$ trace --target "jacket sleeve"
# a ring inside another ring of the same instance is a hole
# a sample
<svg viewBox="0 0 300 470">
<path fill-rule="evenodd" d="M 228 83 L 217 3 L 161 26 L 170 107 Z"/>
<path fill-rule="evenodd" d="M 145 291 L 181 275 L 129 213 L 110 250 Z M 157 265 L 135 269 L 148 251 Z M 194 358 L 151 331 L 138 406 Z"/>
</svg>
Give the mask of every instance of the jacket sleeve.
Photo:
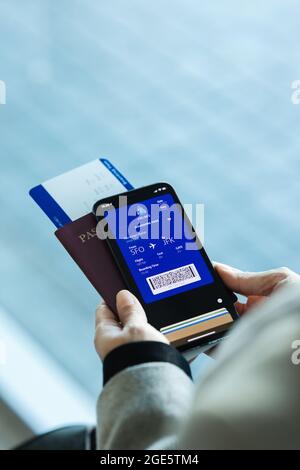
<svg viewBox="0 0 300 470">
<path fill-rule="evenodd" d="M 237 322 L 229 336 L 218 349 L 214 366 L 210 368 L 195 390 L 186 371 L 173 359 L 129 365 L 108 378 L 98 403 L 98 442 L 101 449 L 174 449 L 257 449 L 300 448 L 300 409 L 299 405 L 300 373 L 300 287 L 293 289 L 284 289 Z"/>
<path fill-rule="evenodd" d="M 197 386 L 191 410 L 180 432 L 180 448 L 197 449 L 300 449 L 300 408 L 299 404 L 300 374 L 300 287 L 280 290 L 257 308 L 243 317 L 217 352 L 215 364 Z"/>
<path fill-rule="evenodd" d="M 193 390 L 193 385 L 189 366 L 181 354 L 172 347 L 163 343 L 153 342 L 138 342 L 119 347 L 110 353 L 104 361 L 104 387 L 97 404 L 98 426 L 98 433 L 97 440 L 99 449 L 130 449 L 171 448 L 176 447 L 176 436 L 190 404 Z"/>
</svg>

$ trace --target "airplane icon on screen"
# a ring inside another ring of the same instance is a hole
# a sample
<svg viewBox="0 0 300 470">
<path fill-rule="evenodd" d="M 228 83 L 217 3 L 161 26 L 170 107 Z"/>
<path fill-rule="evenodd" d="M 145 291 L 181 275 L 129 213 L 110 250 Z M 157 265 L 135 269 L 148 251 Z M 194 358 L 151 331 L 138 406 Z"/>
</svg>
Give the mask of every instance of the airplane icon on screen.
<svg viewBox="0 0 300 470">
<path fill-rule="evenodd" d="M 149 248 L 153 249 L 154 251 L 156 244 L 152 243 L 151 243 L 149 243 Z"/>
</svg>

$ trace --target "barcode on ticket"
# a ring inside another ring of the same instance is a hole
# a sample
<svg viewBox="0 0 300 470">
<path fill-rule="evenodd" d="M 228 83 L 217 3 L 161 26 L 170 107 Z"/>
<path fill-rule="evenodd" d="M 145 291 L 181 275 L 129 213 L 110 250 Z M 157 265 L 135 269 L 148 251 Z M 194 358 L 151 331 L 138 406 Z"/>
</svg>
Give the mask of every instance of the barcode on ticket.
<svg viewBox="0 0 300 470">
<path fill-rule="evenodd" d="M 199 281 L 201 278 L 194 264 L 190 264 L 185 266 L 167 271 L 147 278 L 146 279 L 152 291 L 153 295 L 159 294 L 169 290 Z"/>
</svg>

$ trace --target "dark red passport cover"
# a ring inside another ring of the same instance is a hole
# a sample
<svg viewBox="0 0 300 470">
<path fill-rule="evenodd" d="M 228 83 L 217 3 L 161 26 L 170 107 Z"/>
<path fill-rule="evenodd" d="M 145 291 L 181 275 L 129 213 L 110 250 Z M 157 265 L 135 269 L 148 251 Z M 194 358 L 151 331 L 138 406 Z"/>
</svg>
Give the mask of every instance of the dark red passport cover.
<svg viewBox="0 0 300 470">
<path fill-rule="evenodd" d="M 90 213 L 62 227 L 55 231 L 55 235 L 77 264 L 91 283 L 109 306 L 115 311 L 115 298 L 118 291 L 126 287 L 119 270 L 105 241 L 98 239 L 96 232 L 96 220 L 93 214 Z"/>
</svg>

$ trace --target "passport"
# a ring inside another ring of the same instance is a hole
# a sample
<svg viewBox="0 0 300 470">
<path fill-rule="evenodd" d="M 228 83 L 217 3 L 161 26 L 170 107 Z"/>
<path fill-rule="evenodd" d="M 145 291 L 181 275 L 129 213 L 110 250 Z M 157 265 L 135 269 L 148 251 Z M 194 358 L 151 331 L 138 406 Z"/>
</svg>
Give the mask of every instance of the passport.
<svg viewBox="0 0 300 470">
<path fill-rule="evenodd" d="M 112 310 L 116 311 L 115 299 L 118 292 L 126 287 L 121 274 L 108 246 L 105 241 L 98 238 L 96 232 L 96 228 L 97 222 L 95 217 L 91 212 L 72 222 L 66 224 L 54 232 L 57 238 L 73 259 L 100 295 Z"/>
<path fill-rule="evenodd" d="M 96 234 L 96 218 L 90 211 L 96 201 L 110 195 L 134 188 L 118 169 L 108 160 L 104 158 L 99 158 L 59 175 L 36 186 L 30 190 L 29 194 L 54 224 L 57 228 L 55 235 L 106 303 L 115 311 L 115 299 L 117 292 L 125 287 L 122 277 L 106 242 L 98 238 Z"/>
</svg>

